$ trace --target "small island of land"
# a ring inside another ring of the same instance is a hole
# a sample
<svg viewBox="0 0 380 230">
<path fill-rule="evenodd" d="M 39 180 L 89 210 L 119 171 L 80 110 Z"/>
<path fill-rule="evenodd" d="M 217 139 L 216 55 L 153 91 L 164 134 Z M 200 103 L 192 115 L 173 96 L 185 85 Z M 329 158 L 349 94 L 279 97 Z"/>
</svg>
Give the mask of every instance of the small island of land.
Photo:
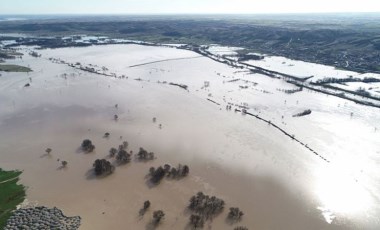
<svg viewBox="0 0 380 230">
<path fill-rule="evenodd" d="M 3 229 L 6 223 L 7 219 L 11 216 L 11 212 L 15 209 L 18 204 L 22 203 L 25 197 L 25 187 L 17 183 L 19 179 L 19 177 L 22 172 L 18 171 L 4 171 L 0 168 L 0 229 Z"/>
<path fill-rule="evenodd" d="M 26 67 L 18 65 L 7 64 L 4 64 L 0 65 L 0 71 L 9 72 L 31 72 L 32 70 L 28 67 Z"/>
</svg>

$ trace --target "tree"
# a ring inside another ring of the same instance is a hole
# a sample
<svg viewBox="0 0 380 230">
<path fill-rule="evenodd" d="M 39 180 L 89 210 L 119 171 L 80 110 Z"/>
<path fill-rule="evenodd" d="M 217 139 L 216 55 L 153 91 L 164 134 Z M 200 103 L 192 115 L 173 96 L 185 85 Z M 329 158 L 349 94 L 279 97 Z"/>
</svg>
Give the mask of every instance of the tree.
<svg viewBox="0 0 380 230">
<path fill-rule="evenodd" d="M 154 175 L 155 169 L 154 167 L 150 167 L 149 171 L 149 175 L 152 176 Z"/>
<path fill-rule="evenodd" d="M 181 169 L 180 174 L 182 177 L 186 177 L 189 173 L 189 167 L 186 165 L 184 165 Z"/>
<path fill-rule="evenodd" d="M 155 224 L 159 224 L 163 218 L 164 218 L 165 214 L 162 210 L 157 210 L 159 211 L 154 211 L 153 214 L 153 221 Z"/>
<path fill-rule="evenodd" d="M 151 204 L 149 200 L 148 200 L 144 202 L 143 209 L 147 210 L 150 206 Z"/>
<path fill-rule="evenodd" d="M 165 177 L 166 173 L 164 169 L 161 166 L 159 167 L 155 170 L 154 171 L 150 176 L 151 176 L 150 180 L 153 184 L 157 184 Z"/>
<path fill-rule="evenodd" d="M 118 115 L 114 115 L 114 120 L 118 120 Z"/>
<path fill-rule="evenodd" d="M 123 147 L 123 149 L 127 149 L 129 144 L 128 143 L 127 141 L 123 141 L 123 145 L 122 143 Z"/>
<path fill-rule="evenodd" d="M 195 229 L 199 228 L 203 228 L 204 224 L 204 220 L 201 216 L 196 214 L 192 214 L 190 217 L 190 226 L 194 228 Z"/>
<path fill-rule="evenodd" d="M 237 226 L 239 227 L 235 227 L 234 230 L 248 230 L 248 228 L 244 226 Z"/>
<path fill-rule="evenodd" d="M 186 165 L 182 166 L 180 163 L 179 166 L 177 168 L 173 167 L 171 167 L 171 169 L 167 167 L 167 168 L 164 169 L 167 170 L 168 174 L 171 178 L 180 179 L 187 176 L 189 173 L 189 167 Z"/>
<path fill-rule="evenodd" d="M 103 175 L 107 175 L 113 173 L 114 169 L 114 166 L 108 161 L 104 159 L 96 159 L 93 165 L 95 172 L 96 175 L 98 176 Z"/>
<path fill-rule="evenodd" d="M 153 152 L 149 152 L 144 149 L 140 147 L 139 152 L 137 154 L 137 159 L 141 161 L 146 161 L 155 159 L 154 158 L 154 154 Z"/>
<path fill-rule="evenodd" d="M 119 164 L 125 164 L 129 162 L 130 162 L 131 158 L 130 154 L 126 151 L 122 149 L 120 150 L 119 151 L 116 156 L 116 159 Z"/>
<path fill-rule="evenodd" d="M 144 202 L 143 207 L 139 212 L 140 216 L 143 216 L 145 213 L 149 208 L 151 204 L 149 200 L 148 200 Z"/>
<path fill-rule="evenodd" d="M 109 151 L 109 153 L 110 157 L 114 157 L 118 151 L 117 150 L 116 148 L 112 147 Z"/>
<path fill-rule="evenodd" d="M 107 131 L 104 135 L 105 138 L 108 138 L 110 135 L 109 131 L 108 133 Z"/>
<path fill-rule="evenodd" d="M 50 148 L 48 148 L 44 151 L 48 154 L 51 154 L 49 153 L 53 150 Z"/>
<path fill-rule="evenodd" d="M 165 164 L 164 167 L 165 172 L 168 173 L 170 172 L 171 166 L 169 164 Z"/>
<path fill-rule="evenodd" d="M 66 161 L 62 161 L 61 163 L 63 168 L 65 168 L 67 166 L 68 162 Z"/>
<path fill-rule="evenodd" d="M 239 208 L 235 207 L 231 207 L 227 217 L 231 222 L 236 222 L 240 221 L 242 217 L 244 214 Z"/>
<path fill-rule="evenodd" d="M 93 151 L 95 148 L 95 146 L 93 145 L 91 140 L 87 139 L 86 139 L 82 141 L 81 147 L 82 149 L 87 152 L 93 152 Z"/>
<path fill-rule="evenodd" d="M 198 192 L 197 194 L 192 197 L 191 197 L 188 208 L 195 213 L 200 215 L 201 216 L 206 219 L 212 218 L 223 211 L 225 202 L 221 199 L 214 196 L 211 197 L 202 193 L 203 192 Z"/>
<path fill-rule="evenodd" d="M 177 177 L 178 173 L 178 170 L 174 167 L 172 167 L 170 171 L 170 176 L 174 178 Z"/>
</svg>

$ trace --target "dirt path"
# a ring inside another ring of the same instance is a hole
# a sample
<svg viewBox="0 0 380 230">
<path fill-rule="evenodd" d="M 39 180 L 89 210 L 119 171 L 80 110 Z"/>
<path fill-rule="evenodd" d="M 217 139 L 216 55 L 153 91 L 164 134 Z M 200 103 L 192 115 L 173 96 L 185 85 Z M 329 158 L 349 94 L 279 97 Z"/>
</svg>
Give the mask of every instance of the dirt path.
<svg viewBox="0 0 380 230">
<path fill-rule="evenodd" d="M 14 180 L 18 178 L 18 175 L 17 177 L 11 178 L 0 182 L 0 184 L 1 184 Z"/>
</svg>

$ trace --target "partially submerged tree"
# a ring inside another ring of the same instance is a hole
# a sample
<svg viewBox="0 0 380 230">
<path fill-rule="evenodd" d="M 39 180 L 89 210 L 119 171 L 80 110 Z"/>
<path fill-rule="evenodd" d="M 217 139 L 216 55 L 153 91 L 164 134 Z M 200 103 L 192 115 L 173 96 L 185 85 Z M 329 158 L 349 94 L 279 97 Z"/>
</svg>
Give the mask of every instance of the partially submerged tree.
<svg viewBox="0 0 380 230">
<path fill-rule="evenodd" d="M 187 176 L 189 173 L 189 167 L 187 165 L 183 165 L 179 164 L 178 168 L 172 167 L 168 175 L 170 177 L 174 179 L 180 179 Z M 166 167 L 165 170 L 167 169 Z"/>
<path fill-rule="evenodd" d="M 96 159 L 93 165 L 95 173 L 98 176 L 103 175 L 107 175 L 113 173 L 113 172 L 115 168 L 110 162 L 104 159 Z"/>
<path fill-rule="evenodd" d="M 109 151 L 109 155 L 110 157 L 114 157 L 118 151 L 116 148 L 112 147 Z"/>
<path fill-rule="evenodd" d="M 137 159 L 141 161 L 146 161 L 155 159 L 154 158 L 154 154 L 153 152 L 149 152 L 144 149 L 140 147 L 139 152 L 137 154 Z"/>
<path fill-rule="evenodd" d="M 88 152 L 94 152 L 92 151 L 96 148 L 95 147 L 93 144 L 91 140 L 87 139 L 83 140 L 83 141 L 81 145 L 82 150 Z"/>
<path fill-rule="evenodd" d="M 123 149 L 119 150 L 116 156 L 116 160 L 118 164 L 125 164 L 129 162 L 130 162 L 131 158 L 131 156 L 128 152 Z"/>
<path fill-rule="evenodd" d="M 244 214 L 239 208 L 235 207 L 231 207 L 227 217 L 229 221 L 233 222 L 237 222 L 241 220 L 241 219 Z"/>
<path fill-rule="evenodd" d="M 154 211 L 153 214 L 153 223 L 156 225 L 160 223 L 163 218 L 164 218 L 165 214 L 162 210 L 157 210 L 159 211 Z"/>
<path fill-rule="evenodd" d="M 144 202 L 143 207 L 144 208 L 140 209 L 139 214 L 141 216 L 143 216 L 149 208 L 151 204 L 149 200 L 148 200 Z"/>
<path fill-rule="evenodd" d="M 157 184 L 165 177 L 166 173 L 164 169 L 161 166 L 156 169 L 152 168 L 150 168 L 150 180 L 153 184 Z"/>
<path fill-rule="evenodd" d="M 164 167 L 160 166 L 157 169 L 153 167 L 150 167 L 148 176 L 151 178 L 149 179 L 152 184 L 157 184 L 166 176 L 170 178 L 176 179 L 180 179 L 188 175 L 189 171 L 189 167 L 187 165 L 181 166 L 183 165 L 179 164 L 178 168 L 172 167 L 168 164 L 165 164 Z"/>
<path fill-rule="evenodd" d="M 166 173 L 170 173 L 171 166 L 169 164 L 165 164 L 164 167 L 164 169 Z"/>
<path fill-rule="evenodd" d="M 127 141 L 123 141 L 122 145 L 124 150 L 128 148 L 128 144 L 129 145 Z"/>
<path fill-rule="evenodd" d="M 51 148 L 48 148 L 44 151 L 48 154 L 50 154 L 52 150 Z"/>
<path fill-rule="evenodd" d="M 190 217 L 190 223 L 189 223 L 192 228 L 195 229 L 199 228 L 203 228 L 204 224 L 204 220 L 201 216 L 196 214 L 192 214 Z"/>
<path fill-rule="evenodd" d="M 234 230 L 248 230 L 248 228 L 244 226 L 237 226 L 239 227 L 235 227 Z"/>
<path fill-rule="evenodd" d="M 67 165 L 69 163 L 66 161 L 62 161 L 61 164 L 64 169 Z"/>
<path fill-rule="evenodd" d="M 206 219 L 211 219 L 223 211 L 225 202 L 221 199 L 214 196 L 209 197 L 211 196 L 206 195 L 201 192 L 198 192 L 197 194 L 192 197 L 190 199 L 188 208 L 195 213 Z"/>
</svg>

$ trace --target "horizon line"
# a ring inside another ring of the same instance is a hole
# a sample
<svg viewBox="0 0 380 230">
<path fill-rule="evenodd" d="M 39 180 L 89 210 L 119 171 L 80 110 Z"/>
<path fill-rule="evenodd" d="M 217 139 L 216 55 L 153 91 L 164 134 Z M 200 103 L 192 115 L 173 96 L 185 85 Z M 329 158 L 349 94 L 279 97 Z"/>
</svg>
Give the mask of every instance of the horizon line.
<svg viewBox="0 0 380 230">
<path fill-rule="evenodd" d="M 82 16 L 80 15 L 87 16 L 143 16 L 164 16 L 169 15 L 167 16 L 179 15 L 177 16 L 186 15 L 206 15 L 204 16 L 211 15 L 241 15 L 245 16 L 256 15 L 300 15 L 323 14 L 351 14 L 349 15 L 356 14 L 379 14 L 380 16 L 380 11 L 366 12 L 361 12 L 265 12 L 243 13 L 222 13 L 224 12 L 216 13 L 192 13 L 188 12 L 180 13 L 42 13 L 38 14 L 34 13 L 0 13 L 0 16 L 52 16 L 56 15 L 69 16 Z"/>
</svg>

